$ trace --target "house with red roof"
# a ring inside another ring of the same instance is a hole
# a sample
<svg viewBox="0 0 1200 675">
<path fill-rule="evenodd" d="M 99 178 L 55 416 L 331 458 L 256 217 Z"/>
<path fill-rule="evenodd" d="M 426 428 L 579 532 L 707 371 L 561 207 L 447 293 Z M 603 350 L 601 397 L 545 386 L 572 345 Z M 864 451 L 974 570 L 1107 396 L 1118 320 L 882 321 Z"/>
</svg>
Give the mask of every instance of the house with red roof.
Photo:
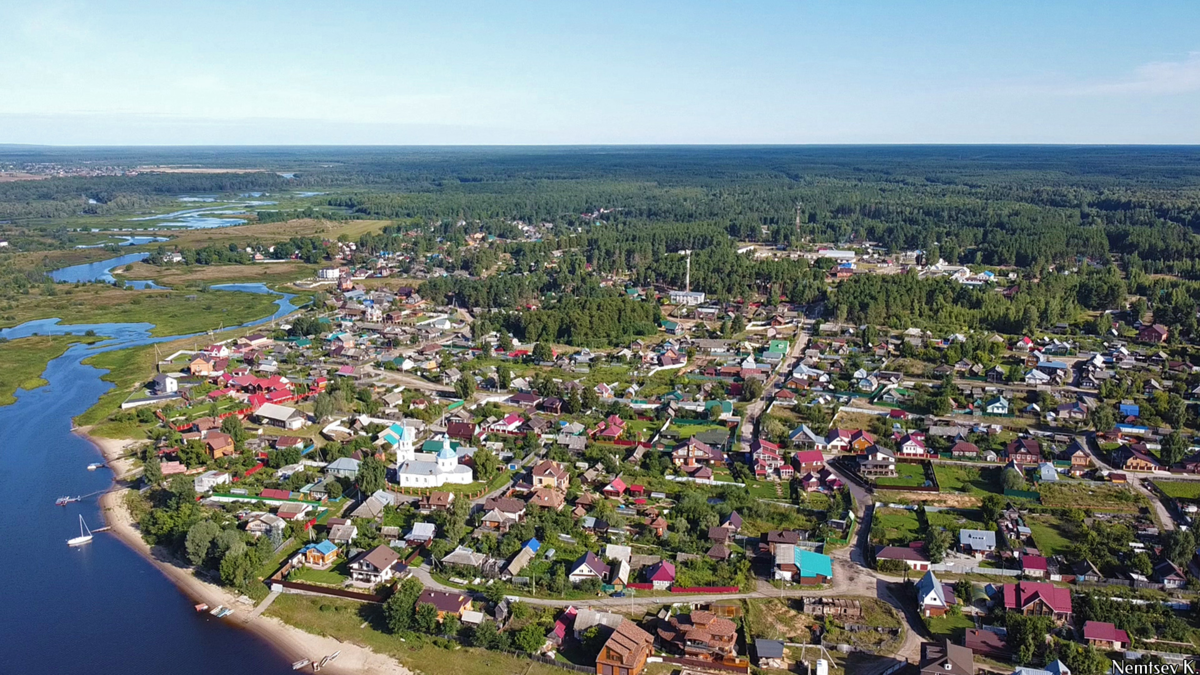
<svg viewBox="0 0 1200 675">
<path fill-rule="evenodd" d="M 666 590 L 674 583 L 676 576 L 676 571 L 673 563 L 667 560 L 663 560 L 647 568 L 644 577 L 647 583 L 653 584 L 655 590 Z"/>
<path fill-rule="evenodd" d="M 924 441 L 913 434 L 906 434 L 897 441 L 897 450 L 900 455 L 909 456 L 915 456 L 919 457 L 928 454 Z"/>
<path fill-rule="evenodd" d="M 626 423 L 623 419 L 616 415 L 610 415 L 607 419 L 601 422 L 596 428 L 589 432 L 592 437 L 604 440 L 617 440 L 622 436 L 625 430 Z"/>
<path fill-rule="evenodd" d="M 797 470 L 804 473 L 817 473 L 826 467 L 821 451 L 817 450 L 805 450 L 794 453 L 792 457 L 792 466 Z"/>
<path fill-rule="evenodd" d="M 1073 612 L 1070 590 L 1047 582 L 1021 581 L 1015 584 L 1004 584 L 1003 589 L 1003 596 L 1006 609 L 1019 612 L 1027 616 L 1049 616 L 1060 622 L 1069 621 Z"/>
<path fill-rule="evenodd" d="M 1028 577 L 1043 578 L 1048 575 L 1048 561 L 1045 557 L 1038 555 L 1025 555 L 1021 558 L 1023 574 Z"/>
<path fill-rule="evenodd" d="M 1084 626 L 1083 631 L 1084 640 L 1092 647 L 1105 651 L 1122 651 L 1130 646 L 1130 640 L 1126 631 L 1118 629 L 1112 623 L 1096 621 L 1087 621 Z"/>
<path fill-rule="evenodd" d="M 627 488 L 626 484 L 621 477 L 617 477 L 601 490 L 603 494 L 608 497 L 619 497 L 623 495 Z"/>
</svg>

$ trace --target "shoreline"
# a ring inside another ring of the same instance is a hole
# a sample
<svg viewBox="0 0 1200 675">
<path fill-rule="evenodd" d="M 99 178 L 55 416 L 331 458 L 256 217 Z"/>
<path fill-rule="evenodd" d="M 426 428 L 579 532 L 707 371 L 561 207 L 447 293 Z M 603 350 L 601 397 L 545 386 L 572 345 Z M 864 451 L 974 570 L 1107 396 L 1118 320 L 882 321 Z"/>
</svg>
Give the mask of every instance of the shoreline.
<svg viewBox="0 0 1200 675">
<path fill-rule="evenodd" d="M 142 557 L 176 586 L 177 590 L 195 603 L 205 603 L 212 607 L 220 605 L 236 609 L 235 614 L 224 620 L 238 628 L 246 629 L 262 639 L 289 662 L 307 658 L 315 661 L 336 651 L 341 652 L 337 660 L 322 670 L 333 674 L 398 675 L 414 675 L 412 671 L 394 659 L 353 643 L 313 634 L 285 623 L 278 618 L 252 614 L 255 604 L 247 598 L 196 577 L 188 569 L 174 565 L 162 559 L 143 539 L 124 504 L 124 497 L 131 488 L 115 487 L 100 497 L 101 512 L 112 534 L 120 541 Z M 100 438 L 87 434 L 91 427 L 78 427 L 72 432 L 92 443 L 102 454 L 114 473 L 114 481 L 121 480 L 131 472 L 133 461 L 125 457 L 125 452 L 139 441 Z"/>
</svg>

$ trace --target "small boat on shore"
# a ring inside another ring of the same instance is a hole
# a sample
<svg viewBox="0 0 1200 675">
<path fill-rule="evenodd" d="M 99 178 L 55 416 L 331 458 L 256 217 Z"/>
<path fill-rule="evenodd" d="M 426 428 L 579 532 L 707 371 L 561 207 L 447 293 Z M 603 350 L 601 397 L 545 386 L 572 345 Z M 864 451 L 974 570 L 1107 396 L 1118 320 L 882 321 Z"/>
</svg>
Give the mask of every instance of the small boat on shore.
<svg viewBox="0 0 1200 675">
<path fill-rule="evenodd" d="M 56 505 L 61 506 L 65 506 L 70 503 L 80 501 L 82 496 L 77 496 L 73 497 L 69 496 L 64 496 L 58 498 L 55 503 Z"/>
<path fill-rule="evenodd" d="M 307 659 L 303 659 L 293 662 L 292 666 L 292 670 L 299 670 L 311 664 L 311 660 Z"/>
<path fill-rule="evenodd" d="M 204 612 L 209 610 L 209 606 L 205 603 L 200 603 L 195 606 L 195 611 L 200 612 Z"/>
<path fill-rule="evenodd" d="M 79 547 L 91 543 L 93 537 L 92 533 L 88 529 L 81 514 L 79 517 L 80 529 L 80 536 L 67 540 L 68 545 L 72 547 Z"/>
<path fill-rule="evenodd" d="M 230 608 L 223 608 L 221 612 L 217 614 L 217 618 L 224 618 L 229 616 L 233 614 L 234 610 Z"/>
<path fill-rule="evenodd" d="M 106 466 L 106 464 L 102 462 L 98 462 L 87 465 L 87 471 L 94 471 L 98 469 L 102 468 Z"/>
<path fill-rule="evenodd" d="M 219 616 L 222 611 L 224 611 L 225 608 L 222 604 L 211 610 L 210 614 L 214 616 Z"/>
</svg>

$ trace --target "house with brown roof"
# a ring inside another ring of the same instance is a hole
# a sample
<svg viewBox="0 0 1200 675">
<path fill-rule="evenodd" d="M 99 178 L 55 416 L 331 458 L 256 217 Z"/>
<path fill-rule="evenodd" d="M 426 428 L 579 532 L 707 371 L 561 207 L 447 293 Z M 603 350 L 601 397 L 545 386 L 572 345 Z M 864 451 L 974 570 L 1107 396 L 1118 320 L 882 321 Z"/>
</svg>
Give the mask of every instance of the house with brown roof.
<svg viewBox="0 0 1200 675">
<path fill-rule="evenodd" d="M 920 670 L 921 675 L 974 675 L 974 663 L 972 651 L 965 647 L 953 644 L 948 638 L 941 642 L 923 643 Z"/>
<path fill-rule="evenodd" d="M 527 502 L 527 504 L 555 510 L 559 510 L 565 505 L 565 497 L 564 493 L 556 489 L 545 487 L 538 487 L 531 492 Z"/>
<path fill-rule="evenodd" d="M 1130 640 L 1126 631 L 1118 629 L 1112 623 L 1096 621 L 1087 621 L 1084 626 L 1083 631 L 1084 640 L 1091 646 L 1104 651 L 1123 651 L 1130 645 Z"/>
<path fill-rule="evenodd" d="M 535 465 L 530 472 L 534 488 L 545 487 L 565 491 L 570 485 L 570 474 L 560 463 L 549 460 L 543 460 Z"/>
<path fill-rule="evenodd" d="M 380 545 L 362 554 L 350 563 L 351 578 L 355 581 L 373 586 L 390 580 L 405 569 L 401 563 L 399 554 L 389 547 Z"/>
<path fill-rule="evenodd" d="M 444 511 L 450 509 L 455 498 L 455 494 L 451 492 L 439 491 L 435 491 L 426 495 L 422 495 L 418 501 L 418 510 L 424 513 L 429 513 L 433 511 Z"/>
<path fill-rule="evenodd" d="M 879 548 L 876 553 L 876 560 L 898 560 L 904 562 L 912 571 L 928 571 L 930 562 L 928 557 L 919 549 L 909 546 L 885 546 Z"/>
<path fill-rule="evenodd" d="M 1040 443 L 1034 439 L 1026 438 L 1013 440 L 1006 447 L 1006 459 L 1018 465 L 1033 465 L 1041 462 L 1041 456 Z"/>
<path fill-rule="evenodd" d="M 214 459 L 218 459 L 235 454 L 236 451 L 234 439 L 229 435 L 216 431 L 211 431 L 204 438 L 205 448 L 208 455 Z"/>
<path fill-rule="evenodd" d="M 661 623 L 656 632 L 661 643 L 667 650 L 688 658 L 719 662 L 736 655 L 737 628 L 733 621 L 715 615 L 711 612 L 695 610 L 688 614 L 678 614 Z"/>
<path fill-rule="evenodd" d="M 1164 324 L 1154 324 L 1141 327 L 1138 332 L 1138 341 L 1159 344 L 1166 342 L 1169 336 L 1169 330 Z"/>
<path fill-rule="evenodd" d="M 439 621 L 443 620 L 446 615 L 453 615 L 461 619 L 464 612 L 470 611 L 472 606 L 470 598 L 462 594 L 425 588 L 417 600 L 416 607 L 418 608 L 425 604 L 432 605 L 437 611 L 437 616 Z"/>
<path fill-rule="evenodd" d="M 628 619 L 624 619 L 613 631 L 596 657 L 596 675 L 640 675 L 645 665 L 647 657 L 652 653 L 654 638 Z"/>
</svg>

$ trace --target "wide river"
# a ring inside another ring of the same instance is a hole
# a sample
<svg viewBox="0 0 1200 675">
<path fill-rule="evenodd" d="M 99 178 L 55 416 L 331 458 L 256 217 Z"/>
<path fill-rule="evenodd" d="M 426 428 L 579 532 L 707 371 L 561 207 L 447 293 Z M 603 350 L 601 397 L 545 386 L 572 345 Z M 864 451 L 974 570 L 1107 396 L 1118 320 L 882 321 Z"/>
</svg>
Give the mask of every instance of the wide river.
<svg viewBox="0 0 1200 675">
<path fill-rule="evenodd" d="M 40 675 L 123 675 L 130 672 L 160 675 L 254 675 L 292 673 L 289 664 L 269 644 L 210 615 L 195 613 L 189 601 L 155 567 L 109 534 L 97 534 L 91 545 L 72 550 L 64 542 L 78 533 L 79 514 L 94 528 L 104 524 L 95 495 L 61 508 L 53 501 L 61 495 L 89 495 L 112 486 L 112 474 L 106 469 L 88 472 L 86 465 L 103 460 L 97 448 L 71 432 L 72 418 L 88 409 L 112 384 L 99 380 L 103 372 L 80 362 L 97 352 L 174 339 L 149 337 L 150 324 L 59 325 L 53 318 L 0 331 L 0 337 L 15 338 L 34 334 L 81 334 L 89 328 L 110 339 L 92 346 L 75 345 L 49 364 L 43 377 L 49 384 L 31 391 L 17 391 L 17 403 L 0 408 L 0 542 L 9 552 L 0 556 L 0 633 L 8 646 L 0 657 L 0 673 Z M 282 295 L 276 314 L 253 323 L 262 323 L 294 311 L 290 295 Z M 92 265 L 98 279 L 129 256 Z M 228 288 L 250 292 L 271 292 L 260 284 Z M 85 282 L 81 269 L 59 271 Z"/>
</svg>

